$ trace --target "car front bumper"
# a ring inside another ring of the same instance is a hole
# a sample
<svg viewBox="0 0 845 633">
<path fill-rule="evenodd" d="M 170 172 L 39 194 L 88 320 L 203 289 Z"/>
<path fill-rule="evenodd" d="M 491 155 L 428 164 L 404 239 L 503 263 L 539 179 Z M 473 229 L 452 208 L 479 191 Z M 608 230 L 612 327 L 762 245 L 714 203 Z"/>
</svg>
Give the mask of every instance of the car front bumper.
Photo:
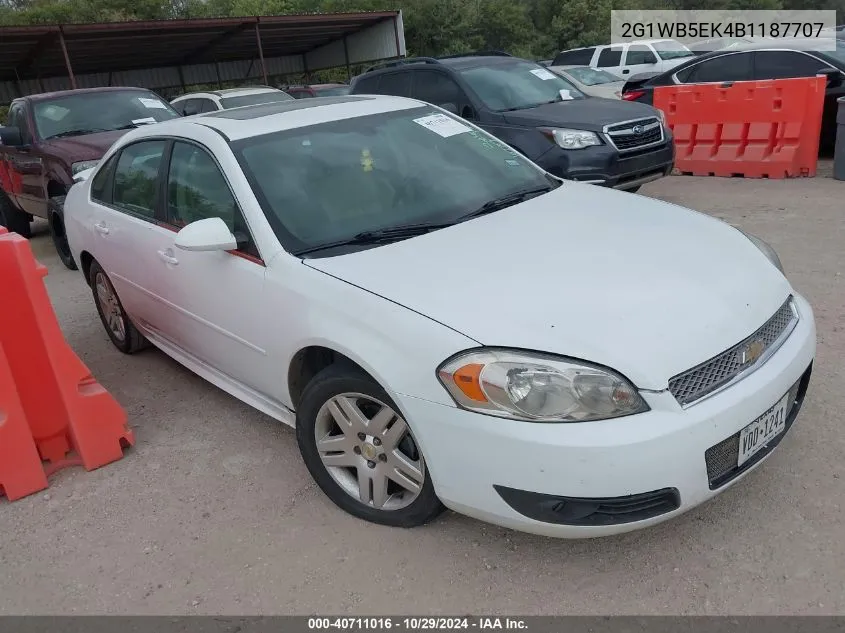
<svg viewBox="0 0 845 633">
<path fill-rule="evenodd" d="M 675 152 L 673 140 L 670 135 L 663 144 L 637 152 L 625 153 L 620 154 L 616 149 L 607 144 L 576 150 L 564 150 L 556 146 L 536 160 L 537 164 L 553 175 L 563 178 L 625 190 L 633 188 L 669 175 L 674 167 Z"/>
<path fill-rule="evenodd" d="M 683 409 L 668 391 L 642 393 L 652 410 L 638 415 L 597 422 L 570 424 L 529 423 L 491 417 L 400 394 L 392 394 L 406 416 L 423 451 L 437 493 L 445 505 L 462 514 L 521 531 L 561 538 L 597 537 L 631 531 L 670 519 L 716 496 L 756 468 L 789 432 L 805 395 L 817 344 L 813 312 L 807 301 L 795 295 L 801 320 L 777 352 L 755 371 L 727 389 Z M 705 452 L 733 437 L 769 409 L 795 386 L 800 385 L 792 410 L 788 412 L 786 430 L 728 478 L 714 483 L 708 472 Z M 600 506 L 605 518 L 592 523 L 571 519 L 583 511 L 585 505 Z"/>
</svg>

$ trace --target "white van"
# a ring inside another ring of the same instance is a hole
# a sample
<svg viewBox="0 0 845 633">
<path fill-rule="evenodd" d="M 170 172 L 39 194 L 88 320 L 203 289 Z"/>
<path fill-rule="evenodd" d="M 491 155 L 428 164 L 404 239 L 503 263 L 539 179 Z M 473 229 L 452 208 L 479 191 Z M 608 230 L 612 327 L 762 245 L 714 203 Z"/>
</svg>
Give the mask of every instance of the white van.
<svg viewBox="0 0 845 633">
<path fill-rule="evenodd" d="M 675 40 L 662 39 L 660 40 L 645 40 L 572 49 L 560 52 L 554 59 L 552 66 L 574 65 L 600 68 L 622 79 L 626 79 L 637 74 L 649 72 L 661 73 L 680 64 L 695 55 L 690 49 Z"/>
</svg>

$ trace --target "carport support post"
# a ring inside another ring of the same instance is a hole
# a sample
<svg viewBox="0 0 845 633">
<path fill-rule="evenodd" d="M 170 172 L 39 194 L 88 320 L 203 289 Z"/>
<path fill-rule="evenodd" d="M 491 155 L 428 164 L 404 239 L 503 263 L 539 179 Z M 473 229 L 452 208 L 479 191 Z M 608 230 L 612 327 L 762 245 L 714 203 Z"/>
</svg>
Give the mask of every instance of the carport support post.
<svg viewBox="0 0 845 633">
<path fill-rule="evenodd" d="M 347 36 L 344 36 L 343 39 L 344 52 L 345 58 L 345 62 L 347 73 L 347 81 L 351 83 L 351 72 L 349 54 L 348 47 Z"/>
<path fill-rule="evenodd" d="M 62 50 L 68 73 L 72 89 L 76 89 L 77 87 L 71 64 L 68 53 L 64 36 L 63 31 L 60 26 L 58 32 L 60 45 Z"/>
<path fill-rule="evenodd" d="M 263 77 L 264 85 L 269 85 L 265 62 L 264 58 L 263 51 L 262 43 L 260 33 L 259 23 L 260 22 L 256 21 L 255 26 L 255 31 L 260 60 L 261 64 L 261 68 Z"/>
</svg>

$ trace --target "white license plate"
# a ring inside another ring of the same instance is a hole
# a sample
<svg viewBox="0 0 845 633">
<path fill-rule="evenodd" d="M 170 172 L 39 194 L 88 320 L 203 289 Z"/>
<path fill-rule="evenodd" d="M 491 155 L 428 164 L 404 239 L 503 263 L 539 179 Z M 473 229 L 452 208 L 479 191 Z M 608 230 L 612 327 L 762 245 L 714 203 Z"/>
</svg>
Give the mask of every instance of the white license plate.
<svg viewBox="0 0 845 633">
<path fill-rule="evenodd" d="M 741 431 L 739 439 L 739 452 L 737 466 L 741 466 L 769 443 L 774 438 L 784 431 L 785 427 L 789 394 L 786 394 L 781 400 L 765 413 Z"/>
</svg>

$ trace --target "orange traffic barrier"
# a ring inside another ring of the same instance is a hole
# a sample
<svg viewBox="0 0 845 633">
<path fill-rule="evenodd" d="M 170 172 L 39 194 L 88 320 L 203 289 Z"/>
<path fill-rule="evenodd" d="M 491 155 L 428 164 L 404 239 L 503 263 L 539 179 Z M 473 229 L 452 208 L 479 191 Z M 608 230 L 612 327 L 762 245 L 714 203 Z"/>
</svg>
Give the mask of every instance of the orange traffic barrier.
<svg viewBox="0 0 845 633">
<path fill-rule="evenodd" d="M 676 152 L 675 167 L 682 172 L 694 175 L 739 176 L 758 178 L 813 177 L 816 172 L 826 79 L 822 77 L 740 82 L 729 84 L 706 84 L 657 87 L 654 92 L 654 105 L 663 111 L 673 133 Z"/>
<path fill-rule="evenodd" d="M 47 488 L 48 482 L 33 438 L 28 426 L 2 346 L 0 344 L 0 494 L 5 493 L 6 497 L 11 501 Z"/>
<path fill-rule="evenodd" d="M 17 420 L 21 413 L 38 454 L 40 473 L 27 476 L 28 494 L 43 489 L 44 477 L 65 466 L 82 464 L 89 471 L 120 459 L 124 448 L 134 444 L 134 435 L 128 426 L 126 413 L 114 399 L 95 379 L 65 341 L 43 283 L 47 270 L 34 259 L 27 239 L 0 230 L 0 288 L 4 304 L 0 311 L 0 341 L 9 373 L 0 375 L 0 410 L 12 411 L 7 416 L 9 420 Z M 25 453 L 27 442 L 4 426 L 0 428 L 0 442 L 8 451 Z M 14 482 L 15 497 L 21 496 L 23 482 L 6 472 L 9 463 L 4 457 L 0 463 L 0 481 L 10 499 L 9 486 L 4 480 Z M 7 444 L 3 431 L 9 433 L 12 444 Z M 25 465 L 26 457 L 11 462 Z M 24 477 L 22 469 L 17 476 Z"/>
</svg>

